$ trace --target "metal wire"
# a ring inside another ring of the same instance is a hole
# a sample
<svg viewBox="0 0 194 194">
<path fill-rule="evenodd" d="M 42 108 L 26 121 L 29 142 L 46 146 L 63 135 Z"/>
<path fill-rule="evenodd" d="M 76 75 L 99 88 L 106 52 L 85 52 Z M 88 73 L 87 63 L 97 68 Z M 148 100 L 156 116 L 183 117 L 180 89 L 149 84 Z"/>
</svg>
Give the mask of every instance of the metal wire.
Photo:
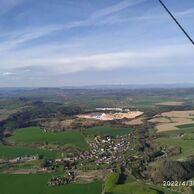
<svg viewBox="0 0 194 194">
<path fill-rule="evenodd" d="M 163 0 L 159 0 L 160 3 L 167 12 L 172 18 L 183 32 L 193 45 L 194 45 L 194 41 L 193 40 L 190 36 L 181 25 L 177 20 L 166 6 L 162 1 Z"/>
</svg>

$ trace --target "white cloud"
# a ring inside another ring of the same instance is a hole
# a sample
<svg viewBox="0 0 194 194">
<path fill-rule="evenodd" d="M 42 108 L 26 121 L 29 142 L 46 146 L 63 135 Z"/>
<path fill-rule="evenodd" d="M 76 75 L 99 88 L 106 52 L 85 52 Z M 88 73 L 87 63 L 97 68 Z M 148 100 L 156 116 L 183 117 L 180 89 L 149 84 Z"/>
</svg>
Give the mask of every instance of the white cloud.
<svg viewBox="0 0 194 194">
<path fill-rule="evenodd" d="M 194 9 L 192 9 L 194 8 L 185 10 L 181 11 L 178 11 L 174 13 L 176 16 L 184 16 L 193 15 L 194 13 Z"/>
<path fill-rule="evenodd" d="M 39 38 L 46 36 L 53 33 L 54 32 L 62 30 L 72 29 L 72 28 L 88 26 L 94 25 L 115 24 L 113 23 L 124 22 L 121 20 L 107 18 L 112 14 L 116 13 L 122 10 L 145 1 L 146 0 L 124 0 L 104 9 L 99 10 L 97 11 L 86 19 L 84 20 L 73 21 L 66 24 L 56 25 L 49 25 L 41 27 L 36 27 L 29 29 L 23 30 L 19 32 L 17 31 L 12 33 L 8 32 L 7 34 L 3 33 L 4 36 L 8 35 L 7 40 L 1 42 L 0 48 L 0 51 L 8 50 L 12 49 L 16 47 L 20 44 Z M 21 3 L 24 0 L 11 0 L 11 2 L 9 5 L 10 8 L 15 6 Z M 3 4 L 5 4 L 6 0 L 3 0 Z"/>
<path fill-rule="evenodd" d="M 45 26 L 41 28 L 37 28 L 29 29 L 19 32 L 18 31 L 9 34 L 9 38 L 6 40 L 1 42 L 0 47 L 0 51 L 4 51 L 12 49 L 16 47 L 20 44 L 39 38 L 43 36 L 45 36 L 57 30 L 59 30 L 59 26 L 54 26 L 55 25 L 51 26 Z"/>
<path fill-rule="evenodd" d="M 3 75 L 1 76 L 6 76 L 4 77 L 8 76 L 11 76 L 16 74 L 12 72 L 5 72 L 1 74 Z"/>
<path fill-rule="evenodd" d="M 104 17 L 118 12 L 123 10 L 127 8 L 138 4 L 143 2 L 144 1 L 146 0 L 124 0 L 107 8 L 101 10 L 93 14 L 91 18 L 95 18 Z"/>
<path fill-rule="evenodd" d="M 111 24 L 133 20 L 151 20 L 158 17 L 164 18 L 165 14 L 156 16 L 152 15 L 146 15 L 127 18 L 122 18 L 114 14 L 129 7 L 144 1 L 145 0 L 133 1 L 125 0 L 104 9 L 98 11 L 85 20 L 71 22 L 65 25 L 50 25 L 39 28 L 32 28 L 24 31 L 9 33 L 7 41 L 1 42 L 0 49 L 1 64 L 0 69 L 2 71 L 7 70 L 1 75 L 6 76 L 14 75 L 14 71 L 21 68 L 36 67 L 43 67 L 48 69 L 52 73 L 70 73 L 93 69 L 98 70 L 108 70 L 121 67 L 146 67 L 166 65 L 166 66 L 177 61 L 177 65 L 185 63 L 190 63 L 194 60 L 193 53 L 193 49 L 188 45 L 172 45 L 159 48 L 151 48 L 146 51 L 145 48 L 141 50 L 140 49 L 134 50 L 130 49 L 118 52 L 104 52 L 104 50 L 100 53 L 95 53 L 95 49 L 92 49 L 93 54 L 87 53 L 80 55 L 75 52 L 67 55 L 70 45 L 55 45 L 49 44 L 36 47 L 31 47 L 28 49 L 23 49 L 19 50 L 15 49 L 19 44 L 25 43 L 28 41 L 48 35 L 56 31 L 61 30 L 70 29 L 76 27 L 106 24 Z M 178 12 L 177 14 L 183 15 L 190 14 L 191 10 L 190 11 Z M 13 48 L 13 52 L 9 51 Z M 81 49 L 77 49 L 81 51 Z"/>
<path fill-rule="evenodd" d="M 8 59 L 0 61 L 4 67 L 9 67 L 7 70 L 11 72 L 22 68 L 28 69 L 28 67 L 42 67 L 43 70 L 46 69 L 51 73 L 58 74 L 63 74 L 67 73 L 78 72 L 88 70 L 109 70 L 117 68 L 125 67 L 132 68 L 137 67 L 144 68 L 148 67 L 165 66 L 171 65 L 176 63 L 177 65 L 190 64 L 194 60 L 193 51 L 193 47 L 190 45 L 171 45 L 158 48 L 152 48 L 146 51 L 142 49 L 143 50 L 127 50 L 119 52 L 98 53 L 94 54 L 78 55 L 72 55 L 58 54 L 56 53 L 48 55 L 36 57 L 32 55 L 27 57 L 22 55 L 22 53 L 13 59 L 12 57 Z"/>
<path fill-rule="evenodd" d="M 0 35 L 5 37 L 5 41 L 1 41 L 0 47 L 0 51 L 9 50 L 14 48 L 23 43 L 52 34 L 54 32 L 62 30 L 66 30 L 78 27 L 82 27 L 86 26 L 97 25 L 113 24 L 117 23 L 133 21 L 142 20 L 151 20 L 162 19 L 168 16 L 166 14 L 152 15 L 132 16 L 134 17 L 124 18 L 120 17 L 117 15 L 113 15 L 125 9 L 141 3 L 145 1 L 146 0 L 123 0 L 118 3 L 114 4 L 113 5 L 103 9 L 97 11 L 86 19 L 84 20 L 73 21 L 65 24 L 55 25 L 48 25 L 41 27 L 32 27 L 28 29 L 24 29 L 21 31 L 13 31 L 12 33 L 8 32 L 1 32 Z M 0 0 L 0 14 L 2 13 L 1 9 L 5 11 L 7 11 L 22 3 L 25 0 Z M 173 13 L 177 16 L 186 16 L 192 14 L 194 14 L 194 9 L 187 9 L 189 10 L 180 11 Z"/>
</svg>

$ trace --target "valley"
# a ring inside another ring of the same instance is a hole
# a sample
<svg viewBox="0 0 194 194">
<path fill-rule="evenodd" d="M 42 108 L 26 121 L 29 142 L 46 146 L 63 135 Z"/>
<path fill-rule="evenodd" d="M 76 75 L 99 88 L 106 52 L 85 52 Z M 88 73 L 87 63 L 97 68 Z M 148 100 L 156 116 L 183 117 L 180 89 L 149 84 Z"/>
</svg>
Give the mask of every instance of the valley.
<svg viewBox="0 0 194 194">
<path fill-rule="evenodd" d="M 163 181 L 181 181 L 192 180 L 194 173 L 192 167 L 194 163 L 193 140 L 194 126 L 193 122 L 194 116 L 194 100 L 188 99 L 186 93 L 190 92 L 194 96 L 194 91 L 190 89 L 186 92 L 177 89 L 173 91 L 153 89 L 151 97 L 146 90 L 129 90 L 115 91 L 78 90 L 68 91 L 64 90 L 65 98 L 55 90 L 50 89 L 50 94 L 43 96 L 32 90 L 7 94 L 13 98 L 7 99 L 2 95 L 1 113 L 0 130 L 1 137 L 0 152 L 0 185 L 4 194 L 19 194 L 26 193 L 29 187 L 32 193 L 46 193 L 58 194 L 66 192 L 70 194 L 91 194 L 89 190 L 94 189 L 93 194 L 136 194 L 143 193 L 164 194 L 179 194 L 184 193 L 193 194 L 192 187 L 185 186 L 171 187 L 163 187 Z M 11 188 L 6 187 L 5 180 L 11 180 L 16 178 L 18 179 Z M 113 100 L 120 108 L 109 108 Z M 26 187 L 21 188 L 20 181 L 25 182 Z M 33 183 L 40 186 L 33 188 Z M 107 107 L 100 110 L 96 107 Z M 105 115 L 101 119 L 98 115 Z M 172 102 L 172 98 L 178 103 Z M 134 106 L 135 100 L 138 105 Z M 86 97 L 88 103 L 84 102 Z"/>
</svg>

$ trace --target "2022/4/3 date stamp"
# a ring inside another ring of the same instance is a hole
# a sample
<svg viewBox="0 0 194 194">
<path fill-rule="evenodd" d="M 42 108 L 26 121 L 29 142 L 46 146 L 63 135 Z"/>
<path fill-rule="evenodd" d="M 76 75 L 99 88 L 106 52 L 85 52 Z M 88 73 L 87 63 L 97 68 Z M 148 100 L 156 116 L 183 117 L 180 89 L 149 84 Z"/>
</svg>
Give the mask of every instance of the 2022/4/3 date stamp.
<svg viewBox="0 0 194 194">
<path fill-rule="evenodd" d="M 189 180 L 187 181 L 163 181 L 163 186 L 166 187 L 177 187 L 181 186 L 190 187 L 194 186 L 194 180 Z"/>
</svg>

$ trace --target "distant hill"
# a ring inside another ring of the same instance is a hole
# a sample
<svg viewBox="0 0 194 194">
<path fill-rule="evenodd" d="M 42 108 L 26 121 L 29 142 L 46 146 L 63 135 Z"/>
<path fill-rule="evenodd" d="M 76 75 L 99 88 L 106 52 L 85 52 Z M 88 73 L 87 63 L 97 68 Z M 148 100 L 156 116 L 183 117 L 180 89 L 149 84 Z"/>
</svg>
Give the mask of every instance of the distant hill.
<svg viewBox="0 0 194 194">
<path fill-rule="evenodd" d="M 173 84 L 128 84 L 124 85 L 126 84 L 110 85 L 92 85 L 86 86 L 72 87 L 75 88 L 92 89 L 145 89 L 150 88 L 148 89 L 154 88 L 152 89 L 157 88 L 155 89 L 160 88 L 160 89 L 164 88 L 162 89 L 175 88 L 194 88 L 194 84 L 192 83 L 175 83 Z M 65 86 L 64 88 L 66 88 Z"/>
<path fill-rule="evenodd" d="M 85 89 L 99 89 L 97 90 L 104 89 L 155 89 L 153 88 L 158 89 L 183 88 L 194 88 L 194 83 L 178 83 L 168 84 L 164 84 L 160 83 L 162 84 L 123 84 L 105 85 L 91 85 L 79 86 L 75 86 L 53 87 L 39 87 L 41 88 L 35 87 L 0 87 L 0 92 L 15 92 L 22 91 L 37 90 L 46 92 L 51 91 L 60 91 L 65 89 L 66 90 Z"/>
</svg>

